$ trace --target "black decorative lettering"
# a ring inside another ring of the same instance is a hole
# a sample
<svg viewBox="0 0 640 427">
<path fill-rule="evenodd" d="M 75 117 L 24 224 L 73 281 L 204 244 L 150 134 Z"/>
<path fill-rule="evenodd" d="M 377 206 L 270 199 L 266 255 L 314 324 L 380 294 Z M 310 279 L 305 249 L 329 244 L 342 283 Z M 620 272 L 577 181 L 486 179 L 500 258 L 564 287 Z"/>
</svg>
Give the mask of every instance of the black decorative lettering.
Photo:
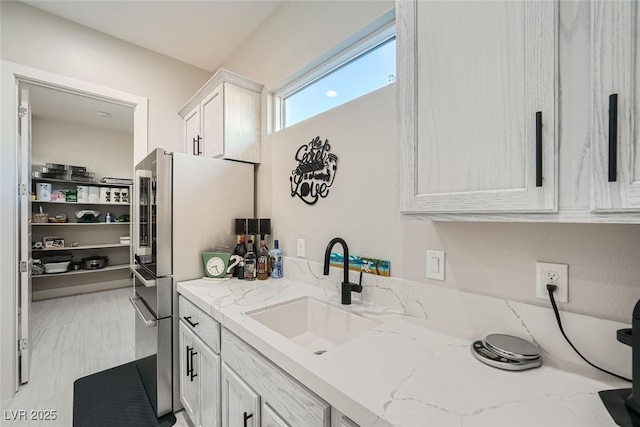
<svg viewBox="0 0 640 427">
<path fill-rule="evenodd" d="M 334 154 L 330 153 L 331 147 L 327 140 L 322 141 L 318 135 L 308 143 L 300 147 L 296 152 L 294 158 L 298 162 L 298 166 L 292 172 L 290 177 L 291 193 L 291 197 L 298 197 L 304 202 L 310 205 L 315 204 L 320 197 L 325 198 L 329 193 L 329 189 L 333 183 L 337 169 L 338 157 Z"/>
</svg>

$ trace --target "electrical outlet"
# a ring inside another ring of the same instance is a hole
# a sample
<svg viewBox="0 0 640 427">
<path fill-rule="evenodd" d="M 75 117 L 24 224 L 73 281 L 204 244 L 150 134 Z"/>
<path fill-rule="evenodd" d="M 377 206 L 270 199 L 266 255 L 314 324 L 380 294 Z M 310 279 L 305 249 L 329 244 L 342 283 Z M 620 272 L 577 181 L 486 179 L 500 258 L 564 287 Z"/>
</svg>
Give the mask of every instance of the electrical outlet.
<svg viewBox="0 0 640 427">
<path fill-rule="evenodd" d="M 306 256 L 305 253 L 306 249 L 305 248 L 306 242 L 305 244 L 305 239 L 298 238 L 297 241 L 297 256 L 300 257 L 304 258 Z"/>
<path fill-rule="evenodd" d="M 426 254 L 426 277 L 432 279 L 444 281 L 445 279 L 445 251 L 436 251 L 428 250 Z"/>
<path fill-rule="evenodd" d="M 554 292 L 554 297 L 557 302 L 568 302 L 568 264 L 558 264 L 541 262 L 537 262 L 536 265 L 537 272 L 536 277 L 536 294 L 537 298 L 545 299 L 549 300 L 549 295 L 546 286 L 550 284 L 556 285 L 558 289 Z"/>
</svg>

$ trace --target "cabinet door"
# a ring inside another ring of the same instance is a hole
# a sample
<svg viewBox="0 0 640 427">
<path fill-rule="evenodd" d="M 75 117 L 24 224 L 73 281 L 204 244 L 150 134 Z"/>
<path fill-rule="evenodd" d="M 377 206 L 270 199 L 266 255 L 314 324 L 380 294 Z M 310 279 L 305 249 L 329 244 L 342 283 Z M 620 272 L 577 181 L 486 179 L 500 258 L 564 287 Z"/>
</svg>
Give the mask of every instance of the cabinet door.
<svg viewBox="0 0 640 427">
<path fill-rule="evenodd" d="M 343 414 L 340 418 L 340 420 L 339 427 L 359 427 L 359 426 L 348 418 L 345 416 Z"/>
<path fill-rule="evenodd" d="M 200 412 L 197 427 L 219 427 L 221 420 L 220 370 L 220 356 L 213 352 L 209 346 L 204 343 L 201 339 L 196 338 L 196 345 L 199 355 L 198 365 L 199 370 L 197 373 L 200 379 L 199 400 L 199 406 Z"/>
<path fill-rule="evenodd" d="M 223 106 L 223 95 L 224 85 L 220 84 L 213 92 L 203 99 L 201 103 L 203 148 L 203 154 L 208 157 L 221 157 L 224 153 L 224 126 L 223 121 L 224 117 Z"/>
<path fill-rule="evenodd" d="M 640 95 L 640 31 L 640 8 L 637 1 L 629 0 L 613 1 L 599 0 L 592 2 L 592 85 L 594 92 L 593 100 L 592 173 L 592 209 L 598 211 L 640 211 Z"/>
<path fill-rule="evenodd" d="M 260 424 L 260 396 L 250 387 L 233 371 L 224 363 L 222 365 L 222 427 L 258 427 Z"/>
<path fill-rule="evenodd" d="M 195 347 L 196 336 L 188 328 L 182 321 L 179 322 L 180 370 L 180 399 L 188 416 L 196 426 L 199 422 L 199 397 L 198 399 L 200 377 L 197 373 L 198 367 L 198 362 L 197 357 L 199 352 Z"/>
<path fill-rule="evenodd" d="M 189 154 L 198 155 L 202 154 L 201 151 L 202 147 L 201 120 L 201 114 L 200 105 L 198 105 L 189 113 L 184 117 L 185 135 L 185 153 Z"/>
<path fill-rule="evenodd" d="M 555 97 L 557 82 L 557 2 L 547 1 L 510 2 L 480 1 L 433 1 L 397 0 L 398 96 L 398 119 L 400 138 L 401 208 L 403 212 L 542 212 L 557 210 L 556 106 Z"/>
<path fill-rule="evenodd" d="M 262 406 L 261 423 L 261 427 L 291 427 L 269 404 L 265 402 Z"/>
</svg>

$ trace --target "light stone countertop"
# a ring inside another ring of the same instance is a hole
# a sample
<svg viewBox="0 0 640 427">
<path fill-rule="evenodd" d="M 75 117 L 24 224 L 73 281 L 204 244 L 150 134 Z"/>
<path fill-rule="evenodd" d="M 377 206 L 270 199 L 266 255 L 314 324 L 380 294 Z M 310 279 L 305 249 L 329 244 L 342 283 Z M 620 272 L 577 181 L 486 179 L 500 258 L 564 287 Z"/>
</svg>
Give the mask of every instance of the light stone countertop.
<svg viewBox="0 0 640 427">
<path fill-rule="evenodd" d="M 333 406 L 363 427 L 380 426 L 609 426 L 615 425 L 597 395 L 600 390 L 629 387 L 627 383 L 590 371 L 570 372 L 546 363 L 540 368 L 518 372 L 503 371 L 480 363 L 470 353 L 470 341 L 447 333 L 442 324 L 430 325 L 430 321 L 409 316 L 387 308 L 354 301 L 351 306 L 342 306 L 335 292 L 284 278 L 273 280 L 247 282 L 235 279 L 225 282 L 196 280 L 178 283 L 177 291 Z M 318 356 L 285 338 L 243 313 L 305 296 L 310 296 L 378 321 L 380 325 Z"/>
</svg>

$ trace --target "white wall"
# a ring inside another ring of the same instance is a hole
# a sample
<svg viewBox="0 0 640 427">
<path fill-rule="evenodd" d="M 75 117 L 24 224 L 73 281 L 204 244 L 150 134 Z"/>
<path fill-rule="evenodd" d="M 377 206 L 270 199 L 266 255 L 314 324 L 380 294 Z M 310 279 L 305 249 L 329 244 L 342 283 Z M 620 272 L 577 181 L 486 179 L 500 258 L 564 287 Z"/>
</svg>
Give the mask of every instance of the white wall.
<svg viewBox="0 0 640 427">
<path fill-rule="evenodd" d="M 159 147 L 177 151 L 183 151 L 182 132 L 182 121 L 176 112 L 212 74 L 209 72 L 142 48 L 37 9 L 20 2 L 2 1 L 0 52 L 2 59 L 50 72 L 106 86 L 115 89 L 147 97 L 149 101 L 149 150 Z"/>
<path fill-rule="evenodd" d="M 209 72 L 183 63 L 76 24 L 31 7 L 21 2 L 0 1 L 0 55 L 3 60 L 51 73 L 119 91 L 123 93 L 139 95 L 148 98 L 148 150 L 160 147 L 175 150 L 183 150 L 182 136 L 183 126 L 177 111 L 210 76 Z M 0 341 L 7 343 L 15 342 L 15 321 L 14 317 L 16 268 L 15 256 L 16 232 L 11 228 L 17 214 L 16 203 L 2 203 L 0 207 L 0 236 L 2 240 L 0 263 L 0 295 Z M 8 113 L 11 109 L 14 88 L 3 66 L 2 93 L 3 114 L 1 119 L 3 139 L 0 143 L 0 175 L 3 200 L 13 196 L 12 188 L 17 188 L 14 175 L 16 163 L 12 132 L 14 117 Z M 12 345 L 4 345 L 0 352 L 0 400 L 10 398 L 14 391 L 13 365 L 15 357 Z"/>
<path fill-rule="evenodd" d="M 44 165 L 48 163 L 58 163 L 85 166 L 100 179 L 105 176 L 112 177 L 132 178 L 133 164 L 133 135 L 129 134 L 37 117 L 32 119 L 32 165 Z"/>
<path fill-rule="evenodd" d="M 629 323 L 633 306 L 640 296 L 640 270 L 638 266 L 640 229 L 638 225 L 437 223 L 400 217 L 396 209 L 397 177 L 396 152 L 397 140 L 395 94 L 393 85 L 271 135 L 264 129 L 264 157 L 258 173 L 258 215 L 271 215 L 276 237 L 287 255 L 295 256 L 296 238 L 306 238 L 307 259 L 321 262 L 325 246 L 333 236 L 342 236 L 349 242 L 351 253 L 391 260 L 392 276 L 535 304 L 545 304 L 535 298 L 535 261 L 569 263 L 570 301 L 562 309 Z M 394 6 L 393 2 L 284 2 L 223 66 L 264 83 L 271 89 Z M 569 157 L 562 147 L 562 140 L 580 140 L 588 147 L 589 123 L 589 102 L 583 98 L 589 92 L 589 3 L 584 1 L 561 3 L 561 74 L 563 93 L 561 99 L 561 171 L 569 176 L 589 175 L 588 161 Z M 293 158 L 296 149 L 316 136 L 328 139 L 339 159 L 338 173 L 328 196 L 311 207 L 290 196 L 289 175 L 296 164 Z M 428 248 L 446 250 L 446 282 L 438 282 L 425 279 L 425 252 Z M 588 205 L 588 188 L 580 188 L 580 199 L 566 200 L 561 186 L 561 205 L 568 206 Z M 572 185 L 577 181 L 565 179 L 565 184 Z"/>
</svg>

